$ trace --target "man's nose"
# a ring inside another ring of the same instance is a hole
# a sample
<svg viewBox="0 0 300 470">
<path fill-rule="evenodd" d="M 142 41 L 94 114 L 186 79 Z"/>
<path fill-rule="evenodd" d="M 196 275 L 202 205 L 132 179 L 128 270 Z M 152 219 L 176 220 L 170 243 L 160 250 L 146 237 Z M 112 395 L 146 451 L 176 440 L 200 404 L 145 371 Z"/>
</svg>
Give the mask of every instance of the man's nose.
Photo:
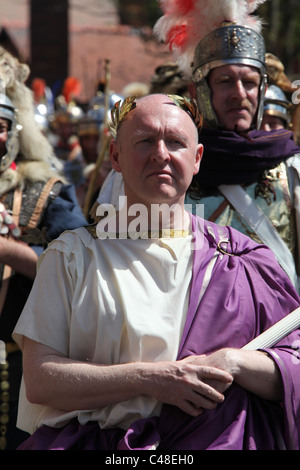
<svg viewBox="0 0 300 470">
<path fill-rule="evenodd" d="M 234 97 L 241 98 L 239 99 L 244 99 L 247 97 L 247 93 L 244 85 L 242 81 L 240 80 L 238 80 L 234 83 L 233 92 Z"/>
<path fill-rule="evenodd" d="M 168 148 L 164 140 L 162 139 L 161 139 L 156 142 L 156 143 L 152 153 L 152 159 L 156 161 L 165 161 L 170 159 L 170 156 Z"/>
</svg>

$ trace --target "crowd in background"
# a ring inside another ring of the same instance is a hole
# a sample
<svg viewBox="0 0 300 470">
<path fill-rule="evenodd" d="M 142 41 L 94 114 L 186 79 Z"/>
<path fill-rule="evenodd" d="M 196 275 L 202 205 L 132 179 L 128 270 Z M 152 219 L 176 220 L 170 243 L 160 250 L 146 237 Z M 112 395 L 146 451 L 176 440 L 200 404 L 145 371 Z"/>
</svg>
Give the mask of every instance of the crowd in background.
<svg viewBox="0 0 300 470">
<path fill-rule="evenodd" d="M 40 131 L 54 150 L 54 155 L 49 162 L 49 175 L 56 174 L 57 178 L 49 190 L 46 211 L 49 218 L 55 219 L 63 206 L 61 217 L 52 235 L 45 245 L 65 229 L 74 228 L 93 222 L 92 209 L 106 178 L 112 171 L 107 144 L 111 137 L 109 128 L 110 120 L 110 112 L 114 105 L 129 95 L 140 97 L 153 93 L 164 93 L 189 96 L 188 82 L 184 78 L 176 63 L 163 64 L 155 70 L 149 84 L 139 83 L 131 83 L 119 92 L 107 88 L 105 81 L 99 83 L 88 104 L 80 102 L 80 84 L 76 78 L 68 77 L 65 81 L 60 95 L 54 98 L 44 79 L 34 78 L 31 83 L 35 119 Z M 299 133 L 298 126 L 298 107 L 292 104 L 291 97 L 294 90 L 291 83 L 285 74 L 282 62 L 272 54 L 266 54 L 268 82 L 265 98 L 264 113 L 261 129 L 268 131 L 276 129 L 291 129 L 294 133 L 295 146 L 299 145 L 298 138 Z M 25 298 L 33 285 L 23 279 L 28 275 L 23 272 L 13 289 L 11 296 L 26 283 Z M 21 376 L 20 356 L 16 361 L 12 360 L 10 364 L 10 378 L 16 369 L 19 379 Z M 57 187 L 57 193 L 63 200 L 58 210 L 53 201 L 59 201 L 53 197 Z M 40 234 L 44 233 L 44 212 L 40 217 Z M 23 193 L 27 198 L 24 203 L 24 212 L 26 203 L 30 199 L 30 188 L 26 194 L 26 185 Z M 0 196 L 3 202 L 7 200 L 7 194 L 11 193 L 10 188 Z M 7 400 L 2 401 L 2 416 L 8 416 L 3 405 Z M 35 240 L 31 245 L 40 247 L 44 244 Z M 15 408 L 11 424 L 15 427 L 16 412 Z M 11 437 L 12 448 L 19 438 Z M 11 344 L 10 339 L 2 337 L 6 344 Z M 38 196 L 43 193 L 44 186 L 40 187 Z M 64 188 L 72 193 L 64 196 Z M 13 167 L 14 161 L 10 161 L 9 172 Z M 24 304 L 19 304 L 18 308 L 19 314 Z M 7 444 L 3 434 L 3 449 Z M 17 392 L 14 396 L 15 407 L 17 403 Z M 22 224 L 28 228 L 28 219 Z M 16 351 L 12 350 L 9 354 L 11 358 Z M 19 388 L 19 380 L 13 387 Z M 10 325 L 10 334 L 14 325 Z M 34 266 L 37 260 L 32 260 Z M 53 206 L 53 212 L 49 209 Z"/>
</svg>

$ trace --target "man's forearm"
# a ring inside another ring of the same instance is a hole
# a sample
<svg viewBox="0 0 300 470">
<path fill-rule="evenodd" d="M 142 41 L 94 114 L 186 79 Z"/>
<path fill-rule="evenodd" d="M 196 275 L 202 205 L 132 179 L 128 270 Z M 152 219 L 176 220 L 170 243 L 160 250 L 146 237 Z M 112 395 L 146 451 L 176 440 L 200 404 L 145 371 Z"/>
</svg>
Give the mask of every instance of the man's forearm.
<svg viewBox="0 0 300 470">
<path fill-rule="evenodd" d="M 90 409 L 95 409 L 129 399 L 138 394 L 140 379 L 137 366 L 132 364 L 109 366 L 70 360 L 61 356 L 48 356 L 42 359 L 32 362 L 25 349 L 24 362 L 24 376 L 28 399 L 33 403 L 40 404 L 67 411 Z"/>
<path fill-rule="evenodd" d="M 282 393 L 282 387 L 281 376 L 276 364 L 269 355 L 261 351 L 251 351 L 236 349 L 227 348 L 214 352 L 201 361 L 215 367 L 219 367 L 228 372 L 234 377 L 235 382 L 247 390 L 265 399 L 273 401 L 280 401 Z"/>
<path fill-rule="evenodd" d="M 38 257 L 36 253 L 27 244 L 10 240 L 0 236 L 0 262 L 9 265 L 15 271 L 31 279 L 34 279 L 36 274 L 36 268 Z"/>
<path fill-rule="evenodd" d="M 282 382 L 280 373 L 276 364 L 269 355 L 261 351 L 250 351 L 234 350 L 230 353 L 232 354 L 237 366 L 237 372 L 235 376 L 235 381 L 240 385 L 249 391 L 265 399 L 273 401 L 280 401 L 282 397 Z"/>
<path fill-rule="evenodd" d="M 25 338 L 23 348 L 23 367 L 27 396 L 30 402 L 68 411 L 88 409 L 96 409 L 143 395 L 151 396 L 158 401 L 171 404 L 194 416 L 199 415 L 203 408 L 211 409 L 224 400 L 223 392 L 219 390 L 224 390 L 232 383 L 232 376 L 226 372 L 215 368 L 194 364 L 190 364 L 188 358 L 181 361 L 150 363 L 145 362 L 110 365 L 104 365 L 72 360 L 59 354 L 55 350 Z M 217 390 L 206 383 L 207 379 L 213 379 L 223 385 Z"/>
</svg>

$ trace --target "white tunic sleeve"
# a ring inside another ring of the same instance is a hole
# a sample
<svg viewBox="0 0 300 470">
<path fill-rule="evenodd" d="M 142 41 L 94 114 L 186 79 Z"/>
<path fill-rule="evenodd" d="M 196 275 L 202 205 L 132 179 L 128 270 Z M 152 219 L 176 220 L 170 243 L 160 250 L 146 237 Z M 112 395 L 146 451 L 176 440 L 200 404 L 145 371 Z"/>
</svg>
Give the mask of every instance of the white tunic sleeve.
<svg viewBox="0 0 300 470">
<path fill-rule="evenodd" d="M 69 352 L 69 331 L 71 311 L 71 306 L 74 284 L 74 256 L 64 251 L 67 247 L 63 242 L 55 242 L 57 243 L 43 254 L 39 262 L 38 269 L 38 276 L 35 281 L 32 290 L 19 321 L 14 332 L 14 338 L 22 350 L 23 336 L 50 347 L 67 356 Z"/>
</svg>

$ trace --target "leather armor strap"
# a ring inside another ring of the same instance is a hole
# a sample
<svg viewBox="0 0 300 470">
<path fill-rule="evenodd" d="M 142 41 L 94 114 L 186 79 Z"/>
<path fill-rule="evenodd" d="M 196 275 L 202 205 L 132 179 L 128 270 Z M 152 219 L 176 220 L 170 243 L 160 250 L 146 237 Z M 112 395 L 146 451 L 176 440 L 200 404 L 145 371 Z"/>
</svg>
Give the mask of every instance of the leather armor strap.
<svg viewBox="0 0 300 470">
<path fill-rule="evenodd" d="M 227 198 L 233 207 L 238 211 L 240 215 L 248 224 L 254 232 L 258 235 L 262 242 L 268 246 L 274 253 L 279 263 L 291 280 L 296 288 L 298 290 L 298 281 L 295 266 L 295 262 L 290 251 L 285 243 L 279 235 L 276 229 L 270 221 L 256 205 L 249 195 L 244 190 L 240 185 L 220 185 L 219 189 L 223 195 Z"/>
<path fill-rule="evenodd" d="M 211 215 L 208 219 L 208 221 L 215 222 L 218 218 L 224 211 L 229 204 L 229 203 L 225 198 L 224 200 L 218 207 Z"/>
<path fill-rule="evenodd" d="M 39 196 L 36 204 L 26 228 L 35 228 L 39 222 L 43 209 L 47 201 L 53 186 L 62 179 L 55 177 L 51 177 L 45 185 Z M 3 270 L 1 286 L 0 291 L 0 317 L 2 312 L 7 292 L 12 271 L 11 267 L 7 265 L 4 265 Z M 13 200 L 12 216 L 16 226 L 19 226 L 19 219 L 21 211 L 23 192 L 18 188 L 14 191 Z"/>
<path fill-rule="evenodd" d="M 28 223 L 27 228 L 35 228 L 37 225 L 39 221 L 42 211 L 52 189 L 55 183 L 61 181 L 61 179 L 55 177 L 51 177 L 45 185 L 39 197 L 35 208 Z"/>
</svg>

